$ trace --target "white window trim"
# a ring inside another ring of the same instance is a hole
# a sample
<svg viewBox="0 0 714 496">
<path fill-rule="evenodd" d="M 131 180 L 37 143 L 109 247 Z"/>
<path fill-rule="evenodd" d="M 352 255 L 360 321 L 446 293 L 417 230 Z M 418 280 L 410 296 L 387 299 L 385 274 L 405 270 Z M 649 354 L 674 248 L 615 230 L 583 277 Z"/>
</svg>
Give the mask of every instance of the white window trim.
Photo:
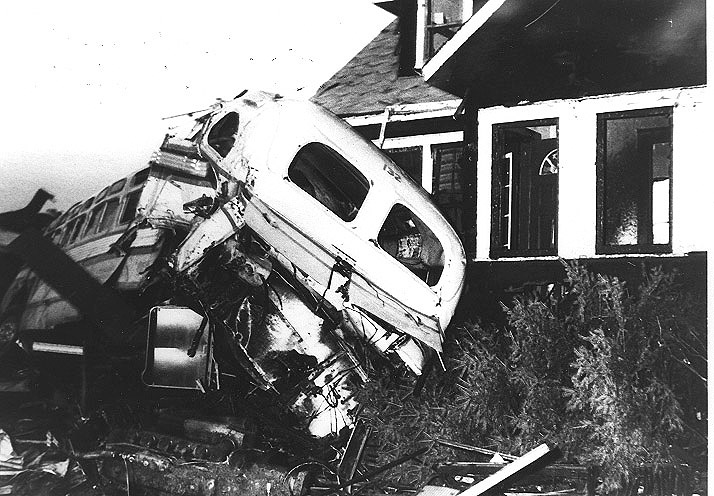
<svg viewBox="0 0 714 496">
<path fill-rule="evenodd" d="M 711 210 L 711 196 L 708 189 L 711 182 L 711 171 L 700 167 L 701 143 L 705 141 L 708 119 L 706 99 L 709 89 L 706 85 L 593 96 L 576 99 L 562 99 L 522 104 L 511 107 L 498 106 L 478 110 L 477 182 L 476 212 L 490 212 L 492 175 L 493 126 L 515 122 L 557 118 L 559 123 L 560 175 L 558 207 L 558 256 L 566 259 L 599 258 L 678 257 L 688 253 L 707 250 L 711 242 L 701 234 L 699 212 Z M 596 254 L 596 184 L 597 114 L 673 106 L 673 152 L 672 232 L 671 236 L 672 252 L 667 254 L 652 253 L 640 254 Z M 490 256 L 491 216 L 477 215 L 475 261 L 493 260 Z M 552 257 L 513 257 L 512 260 L 550 260 Z"/>
<path fill-rule="evenodd" d="M 391 138 L 386 138 L 381 148 L 386 151 L 393 149 L 421 147 L 422 152 L 421 185 L 430 195 L 432 193 L 433 171 L 434 163 L 433 165 L 432 145 L 463 142 L 463 131 L 456 131 L 452 132 Z M 377 145 L 379 140 L 372 140 Z"/>
</svg>

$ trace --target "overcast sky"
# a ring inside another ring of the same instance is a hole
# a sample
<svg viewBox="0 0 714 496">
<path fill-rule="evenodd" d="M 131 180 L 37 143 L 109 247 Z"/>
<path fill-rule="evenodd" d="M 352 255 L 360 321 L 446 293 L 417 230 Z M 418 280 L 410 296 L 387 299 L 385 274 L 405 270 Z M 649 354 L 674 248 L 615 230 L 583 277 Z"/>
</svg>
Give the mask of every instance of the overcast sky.
<svg viewBox="0 0 714 496">
<path fill-rule="evenodd" d="M 0 86 L 0 212 L 22 207 L 38 187 L 43 187 L 57 196 L 50 207 L 65 209 L 78 200 L 89 196 L 113 180 L 143 166 L 161 142 L 169 122 L 161 118 L 206 107 L 220 97 L 231 98 L 245 88 L 259 88 L 307 98 L 394 18 L 366 0 L 285 0 L 189 2 L 185 1 L 125 1 L 119 2 L 73 1 L 47 1 L 4 2 L 0 19 L 0 60 L 3 77 Z"/>
</svg>

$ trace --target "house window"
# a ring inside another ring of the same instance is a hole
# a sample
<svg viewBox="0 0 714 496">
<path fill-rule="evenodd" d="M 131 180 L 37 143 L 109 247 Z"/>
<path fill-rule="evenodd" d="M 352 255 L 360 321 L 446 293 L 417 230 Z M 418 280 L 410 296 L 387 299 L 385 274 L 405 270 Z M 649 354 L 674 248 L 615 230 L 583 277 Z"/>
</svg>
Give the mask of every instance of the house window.
<svg viewBox="0 0 714 496">
<path fill-rule="evenodd" d="M 671 251 L 671 220 L 672 204 L 671 200 L 672 176 L 672 108 L 653 109 L 603 114 L 598 114 L 598 146 L 597 169 L 598 178 L 597 209 L 598 214 L 597 253 L 660 252 Z"/>
<path fill-rule="evenodd" d="M 419 185 L 422 184 L 422 147 L 411 147 L 409 148 L 402 148 L 383 150 L 397 165 Z"/>
<path fill-rule="evenodd" d="M 492 213 L 491 256 L 496 257 L 557 255 L 558 161 L 558 127 L 557 120 L 538 121 L 503 124 L 494 126 L 494 145 L 492 187 Z"/>
<path fill-rule="evenodd" d="M 463 198 L 461 184 L 461 178 L 460 161 L 463 149 L 462 144 L 456 143 L 432 145 L 431 149 L 433 162 L 432 192 L 434 200 L 442 213 L 459 234 L 463 233 L 462 216 Z"/>
<path fill-rule="evenodd" d="M 299 150 L 288 169 L 288 178 L 299 187 L 343 220 L 349 222 L 355 218 L 365 199 L 369 190 L 369 183 L 362 173 L 335 151 L 323 144 L 314 142 L 306 145 Z"/>
<path fill-rule="evenodd" d="M 444 262 L 444 253 L 442 245 L 427 225 L 408 208 L 400 204 L 396 204 L 392 208 L 379 233 L 377 240 L 380 247 L 430 286 L 437 284 L 443 270 Z"/>
<path fill-rule="evenodd" d="M 428 61 L 446 42 L 452 38 L 461 26 L 470 15 L 472 9 L 471 0 L 427 0 L 426 27 L 426 37 L 425 56 Z"/>
</svg>

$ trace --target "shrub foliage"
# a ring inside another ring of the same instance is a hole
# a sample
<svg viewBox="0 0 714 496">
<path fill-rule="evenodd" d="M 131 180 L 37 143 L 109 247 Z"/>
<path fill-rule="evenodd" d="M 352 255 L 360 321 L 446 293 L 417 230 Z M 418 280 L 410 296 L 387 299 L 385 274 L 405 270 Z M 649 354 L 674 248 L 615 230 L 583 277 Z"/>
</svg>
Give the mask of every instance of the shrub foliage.
<svg viewBox="0 0 714 496">
<path fill-rule="evenodd" d="M 433 474 L 428 469 L 434 460 L 454 457 L 455 453 L 436 443 L 440 440 L 451 440 L 518 455 L 544 442 L 559 445 L 567 462 L 598 466 L 602 469 L 604 489 L 616 489 L 639 465 L 671 462 L 706 463 L 706 298 L 687 289 L 674 274 L 655 269 L 645 274 L 642 283 L 633 289 L 614 277 L 591 273 L 579 264 L 566 265 L 567 281 L 556 291 L 519 296 L 505 310 L 507 319 L 505 327 L 473 322 L 456 327 L 446 341 L 444 357 L 447 373 L 431 375 L 418 397 L 412 394 L 413 382 L 391 370 L 362 391 L 363 417 L 375 430 L 380 458 L 386 462 L 428 444 L 434 447 L 420 461 L 406 465 L 389 479 L 396 483 L 420 484 Z"/>
</svg>

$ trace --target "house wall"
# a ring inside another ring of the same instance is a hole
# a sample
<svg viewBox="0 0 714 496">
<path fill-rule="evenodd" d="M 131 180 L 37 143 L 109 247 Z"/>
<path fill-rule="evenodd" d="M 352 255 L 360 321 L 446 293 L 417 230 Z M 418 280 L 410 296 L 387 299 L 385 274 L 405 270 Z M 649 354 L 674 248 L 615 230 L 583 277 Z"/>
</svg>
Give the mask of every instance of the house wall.
<svg viewBox="0 0 714 496">
<path fill-rule="evenodd" d="M 673 116 L 672 135 L 672 252 L 656 256 L 680 256 L 690 252 L 706 250 L 710 231 L 708 215 L 714 211 L 711 193 L 712 165 L 709 148 L 705 102 L 706 87 L 690 87 L 610 95 L 570 100 L 554 100 L 510 107 L 493 107 L 477 110 L 478 140 L 477 144 L 476 261 L 489 259 L 491 234 L 493 126 L 504 123 L 558 118 L 559 135 L 559 181 L 557 257 L 540 257 L 544 259 L 563 258 L 585 258 L 639 256 L 643 255 L 596 255 L 597 195 L 597 114 L 604 113 L 663 107 L 672 107 Z"/>
</svg>

